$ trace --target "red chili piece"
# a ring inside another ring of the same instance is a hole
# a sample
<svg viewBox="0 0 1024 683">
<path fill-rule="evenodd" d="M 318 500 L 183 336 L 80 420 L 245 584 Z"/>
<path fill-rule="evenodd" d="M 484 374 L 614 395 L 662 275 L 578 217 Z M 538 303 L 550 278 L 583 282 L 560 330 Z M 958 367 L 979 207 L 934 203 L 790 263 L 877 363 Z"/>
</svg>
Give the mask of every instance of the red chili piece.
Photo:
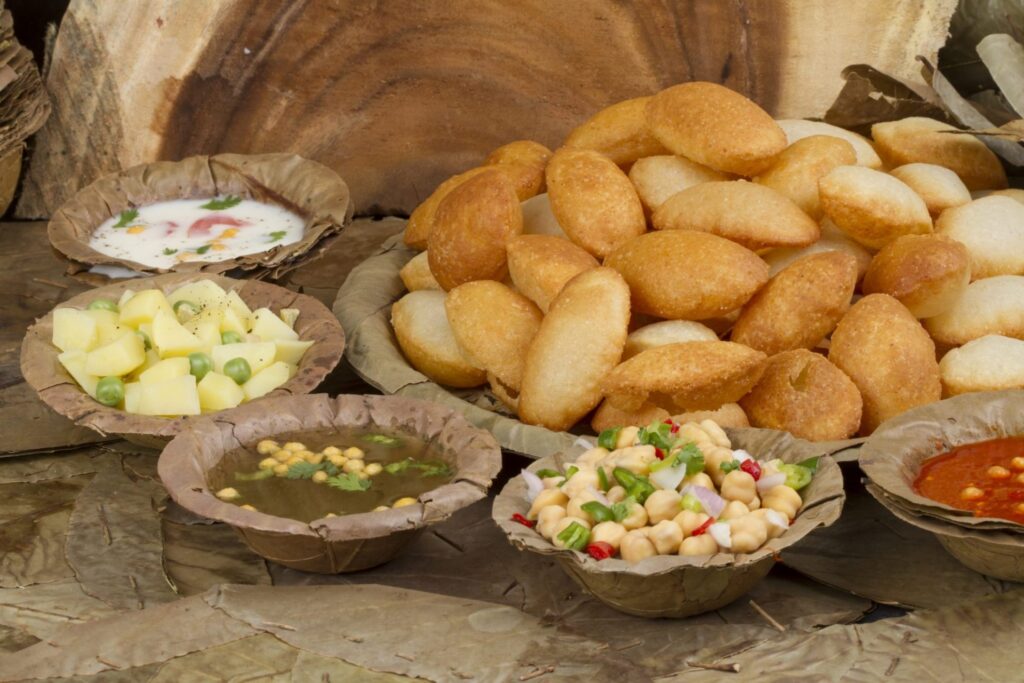
<svg viewBox="0 0 1024 683">
<path fill-rule="evenodd" d="M 740 464 L 740 469 L 751 475 L 756 481 L 760 479 L 762 473 L 761 468 L 757 462 L 753 460 L 745 460 Z"/>
<path fill-rule="evenodd" d="M 692 531 L 691 536 L 697 536 L 702 535 L 707 532 L 707 530 L 714 522 L 714 518 L 710 518 Z"/>
<path fill-rule="evenodd" d="M 670 433 L 674 434 L 678 432 L 681 426 L 677 424 L 670 418 L 666 418 L 662 423 L 670 426 Z"/>
<path fill-rule="evenodd" d="M 607 542 L 600 541 L 588 544 L 586 550 L 590 556 L 597 560 L 602 560 L 610 558 L 614 556 L 615 552 L 614 548 Z"/>
<path fill-rule="evenodd" d="M 524 516 L 518 513 L 514 513 L 512 516 L 512 520 L 529 528 L 533 528 L 537 522 L 529 520 Z"/>
<path fill-rule="evenodd" d="M 667 456 L 666 455 L 665 451 L 657 447 L 655 447 L 656 456 L 659 460 L 663 460 Z"/>
</svg>

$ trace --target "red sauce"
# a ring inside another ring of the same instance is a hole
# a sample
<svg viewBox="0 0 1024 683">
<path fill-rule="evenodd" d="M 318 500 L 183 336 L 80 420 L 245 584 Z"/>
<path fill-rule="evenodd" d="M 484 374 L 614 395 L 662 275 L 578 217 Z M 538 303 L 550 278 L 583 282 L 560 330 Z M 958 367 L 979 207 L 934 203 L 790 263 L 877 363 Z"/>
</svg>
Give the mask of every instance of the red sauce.
<svg viewBox="0 0 1024 683">
<path fill-rule="evenodd" d="M 1011 437 L 964 445 L 924 461 L 920 472 L 914 483 L 914 489 L 924 496 L 952 507 L 973 512 L 974 516 L 1005 519 L 1024 524 L 1024 437 Z M 1005 476 L 1005 472 L 991 468 L 1001 468 L 1010 474 Z"/>
</svg>

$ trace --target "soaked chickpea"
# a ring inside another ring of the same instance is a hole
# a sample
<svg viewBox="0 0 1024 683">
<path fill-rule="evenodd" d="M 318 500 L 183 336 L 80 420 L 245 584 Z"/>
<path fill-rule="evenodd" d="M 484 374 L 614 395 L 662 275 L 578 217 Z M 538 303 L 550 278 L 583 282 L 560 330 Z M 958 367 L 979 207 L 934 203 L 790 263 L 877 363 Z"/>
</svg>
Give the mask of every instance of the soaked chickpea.
<svg viewBox="0 0 1024 683">
<path fill-rule="evenodd" d="M 339 454 L 327 454 L 326 456 L 329 462 L 337 467 L 341 467 L 347 462 L 347 458 Z"/>
<path fill-rule="evenodd" d="M 362 460 L 356 459 L 349 459 L 344 465 L 342 469 L 345 473 L 361 472 L 365 469 L 365 464 Z"/>
<path fill-rule="evenodd" d="M 536 528 L 538 532 L 545 538 L 550 540 L 553 536 L 556 528 L 558 524 L 567 514 L 566 508 L 560 505 L 547 505 L 538 512 Z"/>
<path fill-rule="evenodd" d="M 276 476 L 281 477 L 285 476 L 287 473 L 289 468 L 287 464 L 281 463 L 273 467 L 273 471 Z"/>
<path fill-rule="evenodd" d="M 309 454 L 306 458 L 307 462 L 313 464 L 318 465 L 324 461 L 325 457 L 322 453 Z"/>
<path fill-rule="evenodd" d="M 296 454 L 291 457 L 283 463 L 290 467 L 291 466 L 300 463 L 305 462 L 304 458 Z"/>
<path fill-rule="evenodd" d="M 356 447 L 350 447 L 342 453 L 346 458 L 351 459 L 360 459 L 364 458 L 365 454 L 360 448 Z"/>
<path fill-rule="evenodd" d="M 268 457 L 259 462 L 259 469 L 263 470 L 272 469 L 279 463 L 274 457 Z"/>
<path fill-rule="evenodd" d="M 371 477 L 365 471 L 360 471 L 355 473 L 356 477 L 361 480 L 367 480 Z"/>
<path fill-rule="evenodd" d="M 257 445 L 257 452 L 262 455 L 271 455 L 275 452 L 280 449 L 280 447 L 277 442 L 273 440 L 266 439 L 260 441 Z"/>
<path fill-rule="evenodd" d="M 322 453 L 329 459 L 343 455 L 342 454 L 342 450 L 334 446 L 330 446 L 323 449 Z"/>
<path fill-rule="evenodd" d="M 399 508 L 408 506 L 416 504 L 418 502 L 416 498 L 408 497 L 404 497 L 397 500 L 392 506 L 394 508 Z"/>
<path fill-rule="evenodd" d="M 1007 479 L 1011 476 L 1011 472 L 1007 468 L 998 465 L 987 468 L 987 476 L 993 479 L 999 480 L 1003 480 Z"/>
<path fill-rule="evenodd" d="M 970 501 L 974 500 L 978 500 L 984 497 L 984 491 L 978 487 L 972 486 L 968 486 L 961 490 L 960 495 L 961 499 Z"/>
<path fill-rule="evenodd" d="M 600 447 L 596 447 L 590 449 L 582 454 L 576 459 L 575 464 L 580 467 L 594 467 L 605 457 L 610 453 L 607 449 Z"/>
<path fill-rule="evenodd" d="M 617 485 L 610 488 L 606 494 L 606 497 L 612 504 L 623 501 L 627 496 L 626 489 Z"/>
<path fill-rule="evenodd" d="M 1020 471 L 1024 470 L 1024 457 L 1018 456 L 1012 459 L 1010 464 L 1012 469 Z"/>
<path fill-rule="evenodd" d="M 282 448 L 276 451 L 272 455 L 273 459 L 279 462 L 284 462 L 293 457 L 293 452 Z"/>
<path fill-rule="evenodd" d="M 551 505 L 558 505 L 564 507 L 568 504 L 569 498 L 564 492 L 559 489 L 545 489 L 539 493 L 533 501 L 530 509 L 526 517 L 532 520 L 537 518 L 539 511 L 545 507 Z"/>
<path fill-rule="evenodd" d="M 244 504 L 240 506 L 242 510 L 243 509 L 251 511 L 257 511 L 256 507 L 250 504 Z"/>
<path fill-rule="evenodd" d="M 383 470 L 383 466 L 379 463 L 371 463 L 365 466 L 365 470 L 366 474 L 370 476 L 374 476 L 381 473 Z"/>
<path fill-rule="evenodd" d="M 616 449 L 624 448 L 632 446 L 639 432 L 639 428 L 635 426 L 626 426 L 620 430 L 616 444 Z"/>
<path fill-rule="evenodd" d="M 216 497 L 222 500 L 227 501 L 235 500 L 241 497 L 240 493 L 235 488 L 227 487 L 216 492 Z"/>
<path fill-rule="evenodd" d="M 326 482 L 329 477 L 327 473 L 323 471 L 316 471 L 312 476 L 312 481 L 316 483 L 321 483 Z"/>
<path fill-rule="evenodd" d="M 300 442 L 286 442 L 281 448 L 288 451 L 295 452 L 306 450 L 306 446 Z"/>
</svg>

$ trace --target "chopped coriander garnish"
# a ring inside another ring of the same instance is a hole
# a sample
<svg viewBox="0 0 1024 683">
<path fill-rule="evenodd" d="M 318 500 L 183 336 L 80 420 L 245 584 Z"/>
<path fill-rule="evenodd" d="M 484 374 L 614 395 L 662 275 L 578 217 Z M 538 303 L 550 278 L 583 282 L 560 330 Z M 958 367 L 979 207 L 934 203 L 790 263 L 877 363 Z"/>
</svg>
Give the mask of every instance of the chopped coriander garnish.
<svg viewBox="0 0 1024 683">
<path fill-rule="evenodd" d="M 378 444 L 393 448 L 399 446 L 403 443 L 399 438 L 381 434 L 372 434 L 361 437 L 364 441 Z"/>
<path fill-rule="evenodd" d="M 163 254 L 168 256 L 177 253 L 178 249 L 168 248 L 164 248 L 163 250 Z"/>
<path fill-rule="evenodd" d="M 297 462 L 288 467 L 286 475 L 287 479 L 311 479 L 316 472 L 320 470 L 320 466 L 309 462 Z"/>
<path fill-rule="evenodd" d="M 354 473 L 349 473 L 327 478 L 326 483 L 332 487 L 347 491 L 367 491 L 371 486 L 371 481 L 368 479 L 361 479 Z"/>
<path fill-rule="evenodd" d="M 270 242 L 275 242 L 280 240 L 284 238 L 287 233 L 286 231 L 275 231 L 268 234 L 269 239 L 270 237 Z"/>
<path fill-rule="evenodd" d="M 200 255 L 207 253 L 210 249 L 212 245 L 204 245 L 196 249 L 196 253 Z"/>
<path fill-rule="evenodd" d="M 138 209 L 130 209 L 120 212 L 118 221 L 111 227 L 116 228 L 125 228 L 140 215 Z"/>
<path fill-rule="evenodd" d="M 220 210 L 233 207 L 239 204 L 242 200 L 240 197 L 229 195 L 223 198 L 216 198 L 211 200 L 205 204 L 201 205 L 200 208 L 211 210 Z"/>
</svg>

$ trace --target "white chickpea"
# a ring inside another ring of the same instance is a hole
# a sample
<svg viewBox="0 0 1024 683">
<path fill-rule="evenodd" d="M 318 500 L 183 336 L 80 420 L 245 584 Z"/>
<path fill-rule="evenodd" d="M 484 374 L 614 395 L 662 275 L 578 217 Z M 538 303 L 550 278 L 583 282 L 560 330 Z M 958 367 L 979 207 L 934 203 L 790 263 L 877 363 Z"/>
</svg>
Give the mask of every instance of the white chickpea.
<svg viewBox="0 0 1024 683">
<path fill-rule="evenodd" d="M 762 477 L 768 476 L 780 473 L 780 466 L 785 463 L 780 459 L 777 458 L 761 463 Z"/>
<path fill-rule="evenodd" d="M 227 501 L 235 500 L 241 497 L 241 495 L 235 488 L 227 487 L 216 492 L 216 497 L 222 500 Z"/>
<path fill-rule="evenodd" d="M 586 519 L 593 524 L 596 520 L 593 519 L 590 514 L 582 509 L 582 505 L 597 500 L 596 490 L 585 490 L 571 497 L 566 507 L 566 514 L 572 516 Z"/>
<path fill-rule="evenodd" d="M 734 455 L 731 449 L 717 446 L 713 446 L 707 449 L 702 449 L 705 461 L 705 471 L 708 473 L 715 485 L 720 487 L 725 477 L 726 473 L 721 471 L 721 465 L 726 462 L 732 462 L 734 459 Z"/>
<path fill-rule="evenodd" d="M 306 446 L 300 442 L 286 442 L 281 448 L 288 451 L 293 452 L 301 451 L 306 450 Z"/>
<path fill-rule="evenodd" d="M 676 554 L 683 540 L 683 532 L 679 525 L 670 519 L 666 519 L 659 522 L 648 529 L 648 537 L 654 545 L 658 553 L 662 555 Z"/>
<path fill-rule="evenodd" d="M 735 553 L 750 553 L 761 547 L 766 541 L 768 537 L 767 525 L 764 519 L 756 515 L 749 514 L 729 520 L 731 539 L 731 551 Z"/>
<path fill-rule="evenodd" d="M 680 526 L 685 536 L 690 536 L 694 530 L 703 525 L 710 517 L 706 513 L 700 512 L 700 513 L 689 510 L 683 510 L 672 519 L 676 524 Z"/>
<path fill-rule="evenodd" d="M 570 526 L 575 523 L 581 525 L 589 532 L 591 525 L 587 520 L 567 515 L 556 523 L 551 539 L 552 542 L 556 547 L 565 549 L 565 542 L 557 537 Z"/>
<path fill-rule="evenodd" d="M 256 507 L 250 504 L 244 504 L 240 506 L 241 508 L 250 511 L 257 511 Z"/>
<path fill-rule="evenodd" d="M 633 446 L 639 431 L 639 427 L 635 426 L 625 426 L 620 431 L 616 443 L 616 449 L 620 449 Z"/>
<path fill-rule="evenodd" d="M 342 468 L 344 472 L 349 473 L 355 473 L 362 472 L 365 467 L 365 463 L 361 460 L 355 459 L 353 460 L 351 459 L 346 462 Z"/>
<path fill-rule="evenodd" d="M 365 466 L 364 472 L 370 476 L 375 476 L 379 474 L 383 471 L 383 466 L 379 463 L 371 463 Z"/>
<path fill-rule="evenodd" d="M 614 452 L 601 463 L 610 481 L 615 467 L 621 467 L 635 474 L 646 476 L 650 471 L 650 465 L 657 461 L 655 447 L 651 445 L 639 445 L 620 449 Z"/>
<path fill-rule="evenodd" d="M 688 485 L 699 486 L 706 488 L 713 491 L 715 490 L 714 482 L 706 472 L 701 472 L 684 478 L 680 485 L 679 489 L 680 491 Z"/>
<path fill-rule="evenodd" d="M 322 453 L 329 459 L 343 455 L 342 454 L 342 450 L 334 446 L 330 446 L 323 449 Z"/>
<path fill-rule="evenodd" d="M 738 501 L 746 504 L 757 498 L 756 481 L 752 475 L 740 469 L 736 469 L 726 474 L 722 482 L 721 489 L 721 496 L 725 499 L 731 501 Z"/>
<path fill-rule="evenodd" d="M 579 467 L 595 467 L 604 458 L 610 453 L 607 449 L 600 447 L 596 447 L 588 450 L 577 457 L 575 464 Z"/>
<path fill-rule="evenodd" d="M 605 542 L 612 546 L 614 549 L 618 550 L 623 538 L 627 533 L 626 528 L 619 523 L 612 521 L 606 521 L 598 524 L 593 527 L 591 534 L 590 542 L 594 543 L 599 542 Z"/>
<path fill-rule="evenodd" d="M 266 439 L 260 441 L 257 445 L 257 452 L 261 455 L 271 455 L 275 452 L 280 449 L 279 444 L 273 440 Z"/>
<path fill-rule="evenodd" d="M 595 469 L 580 469 L 568 479 L 562 487 L 562 490 L 571 498 L 591 488 L 597 488 L 599 485 L 599 476 Z"/>
<path fill-rule="evenodd" d="M 698 423 L 715 445 L 731 449 L 731 442 L 724 430 L 716 423 L 712 420 L 706 419 Z"/>
<path fill-rule="evenodd" d="M 768 490 L 762 500 L 762 507 L 774 510 L 783 514 L 790 520 L 794 519 L 802 505 L 802 500 L 798 492 L 786 485 L 778 485 Z"/>
<path fill-rule="evenodd" d="M 752 511 L 760 509 L 762 505 L 761 500 L 756 494 L 751 501 L 747 503 L 747 507 Z"/>
<path fill-rule="evenodd" d="M 617 485 L 611 487 L 605 494 L 607 499 L 613 504 L 622 501 L 627 497 L 627 493 L 624 487 Z"/>
<path fill-rule="evenodd" d="M 706 533 L 698 536 L 691 536 L 682 541 L 678 553 L 681 556 L 698 556 L 711 555 L 717 553 L 720 549 L 711 534 Z"/>
<path fill-rule="evenodd" d="M 537 522 L 536 529 L 544 538 L 549 539 L 553 537 L 556 526 L 566 515 L 566 509 L 559 505 L 548 505 L 540 510 L 537 517 Z"/>
<path fill-rule="evenodd" d="M 680 426 L 680 427 L 675 437 L 694 443 L 703 450 L 714 446 L 715 445 L 710 436 L 697 424 L 692 422 L 688 422 Z"/>
<path fill-rule="evenodd" d="M 621 524 L 628 530 L 639 529 L 646 526 L 648 521 L 648 515 L 645 508 L 638 503 L 634 503 L 631 507 L 626 517 L 621 520 Z"/>
<path fill-rule="evenodd" d="M 747 515 L 750 511 L 748 507 L 743 503 L 739 501 L 730 501 L 725 507 L 718 519 L 720 521 L 726 521 Z"/>
<path fill-rule="evenodd" d="M 339 454 L 327 454 L 326 456 L 329 462 L 335 466 L 340 467 L 344 466 L 348 459 Z"/>
<path fill-rule="evenodd" d="M 394 502 L 392 505 L 393 508 L 399 508 L 409 506 L 418 503 L 418 499 L 411 497 L 403 497 Z"/>
<path fill-rule="evenodd" d="M 321 483 L 326 482 L 329 477 L 326 471 L 316 471 L 312 476 L 312 481 L 316 483 Z"/>
<path fill-rule="evenodd" d="M 548 477 L 544 478 L 541 480 L 545 489 L 555 488 L 559 486 L 564 480 L 564 476 L 558 475 L 560 476 Z"/>
<path fill-rule="evenodd" d="M 666 520 L 672 520 L 678 513 L 680 509 L 680 503 L 682 498 L 679 493 L 673 490 L 656 490 L 648 496 L 644 504 L 646 510 L 648 515 L 649 522 L 654 525 Z"/>
<path fill-rule="evenodd" d="M 268 457 L 260 461 L 259 465 L 259 469 L 264 470 L 268 469 L 272 469 L 279 463 L 276 459 L 272 457 Z"/>
<path fill-rule="evenodd" d="M 657 550 L 652 542 L 648 537 L 645 531 L 640 529 L 635 529 L 625 534 L 621 540 L 619 550 L 621 558 L 629 563 L 634 564 L 650 557 L 657 555 Z"/>
<path fill-rule="evenodd" d="M 765 522 L 766 526 L 768 539 L 773 539 L 779 537 L 785 532 L 789 525 L 789 521 L 782 513 L 766 508 L 762 508 L 751 512 L 751 514 L 760 518 Z"/>
<path fill-rule="evenodd" d="M 342 454 L 345 457 L 349 459 L 360 459 L 364 458 L 365 454 L 360 448 L 356 447 L 351 447 L 344 450 Z"/>
<path fill-rule="evenodd" d="M 294 453 L 289 459 L 285 461 L 284 465 L 285 464 L 289 467 L 296 464 L 305 462 L 304 458 Z"/>
<path fill-rule="evenodd" d="M 294 456 L 294 452 L 287 449 L 281 448 L 273 453 L 271 457 L 278 462 L 285 462 Z"/>
<path fill-rule="evenodd" d="M 527 519 L 536 519 L 540 510 L 549 505 L 556 505 L 565 507 L 569 500 L 568 496 L 560 489 L 545 489 L 540 492 L 533 501 L 530 509 L 527 515 Z"/>
<path fill-rule="evenodd" d="M 280 463 L 273 468 L 274 475 L 278 477 L 282 477 L 286 475 L 289 468 L 288 464 Z"/>
</svg>

